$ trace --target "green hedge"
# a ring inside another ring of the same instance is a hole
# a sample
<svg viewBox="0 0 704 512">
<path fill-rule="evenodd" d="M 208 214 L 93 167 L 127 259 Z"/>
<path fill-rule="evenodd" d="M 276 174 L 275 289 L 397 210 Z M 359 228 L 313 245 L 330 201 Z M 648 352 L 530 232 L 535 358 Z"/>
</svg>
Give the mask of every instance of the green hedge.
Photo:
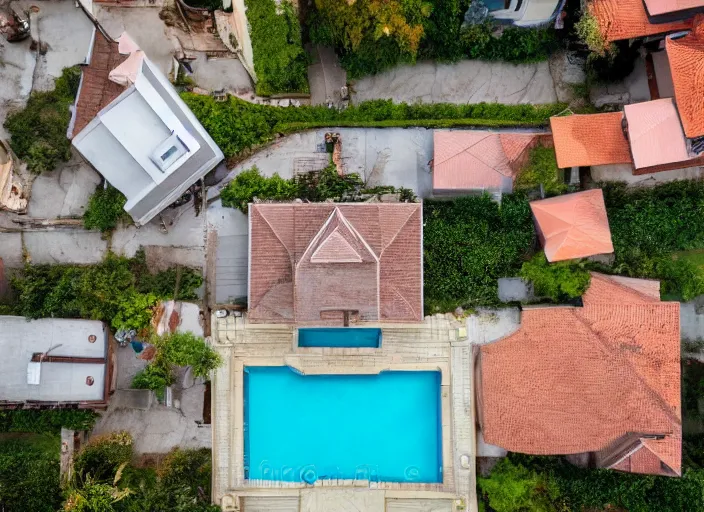
<svg viewBox="0 0 704 512">
<path fill-rule="evenodd" d="M 26 265 L 22 273 L 14 277 L 11 282 L 17 297 L 14 313 L 31 318 L 57 317 L 62 318 L 82 318 L 100 320 L 110 323 L 120 315 L 120 322 L 129 322 L 123 315 L 142 302 L 138 299 L 137 294 L 152 294 L 161 299 L 178 298 L 183 299 L 196 297 L 195 290 L 203 283 L 199 271 L 184 268 L 172 269 L 152 274 L 148 269 L 143 250 L 132 259 L 109 253 L 102 262 L 92 265 Z"/>
<path fill-rule="evenodd" d="M 79 66 L 64 69 L 61 76 L 55 80 L 55 90 L 48 92 L 32 92 L 24 109 L 8 116 L 4 124 L 11 137 L 10 145 L 19 158 L 26 162 L 29 170 L 36 173 L 53 170 L 60 162 L 70 160 L 70 141 L 67 137 L 67 131 L 71 116 L 69 108 L 75 101 L 81 74 Z"/>
<path fill-rule="evenodd" d="M 307 56 L 302 46 L 300 27 L 295 9 L 289 0 L 284 0 L 279 4 L 273 0 L 245 0 L 252 44 L 255 72 L 257 77 L 256 90 L 257 94 L 265 96 L 280 93 L 309 93 L 307 74 Z"/>
<path fill-rule="evenodd" d="M 583 261 L 571 260 L 549 263 L 542 251 L 521 266 L 520 276 L 524 279 L 533 283 L 536 297 L 549 297 L 553 302 L 562 303 L 582 296 L 589 286 L 591 276 Z"/>
<path fill-rule="evenodd" d="M 231 96 L 222 103 L 208 96 L 182 92 L 182 98 L 228 158 L 235 157 L 248 149 L 272 140 L 277 133 L 285 133 L 311 128 L 345 126 L 376 127 L 406 127 L 415 126 L 438 127 L 467 126 L 545 126 L 550 117 L 564 110 L 565 104 L 531 105 L 507 105 L 487 103 L 456 105 L 452 104 L 395 104 L 389 100 L 377 100 L 365 102 L 340 111 L 322 106 L 280 107 L 253 104 Z"/>
<path fill-rule="evenodd" d="M 97 418 L 97 414 L 91 410 L 73 409 L 52 409 L 50 410 L 0 410 L 0 433 L 7 432 L 28 432 L 42 434 L 59 434 L 62 427 L 79 431 L 91 429 Z"/>
<path fill-rule="evenodd" d="M 492 35 L 494 27 L 490 22 L 485 24 L 472 26 L 461 32 L 461 39 L 462 45 L 465 55 L 469 58 L 490 61 L 505 61 L 515 63 L 529 63 L 547 60 L 551 54 L 558 48 L 558 41 L 554 29 L 534 29 L 511 27 L 505 28 L 499 38 Z"/>
<path fill-rule="evenodd" d="M 504 196 L 500 206 L 487 195 L 462 197 L 453 201 L 434 201 L 428 200 L 424 202 L 424 299 L 427 313 L 453 311 L 457 306 L 470 307 L 498 304 L 498 278 L 516 276 L 523 262 L 531 251 L 535 240 L 535 235 L 531 213 L 527 199 L 518 194 Z"/>
</svg>

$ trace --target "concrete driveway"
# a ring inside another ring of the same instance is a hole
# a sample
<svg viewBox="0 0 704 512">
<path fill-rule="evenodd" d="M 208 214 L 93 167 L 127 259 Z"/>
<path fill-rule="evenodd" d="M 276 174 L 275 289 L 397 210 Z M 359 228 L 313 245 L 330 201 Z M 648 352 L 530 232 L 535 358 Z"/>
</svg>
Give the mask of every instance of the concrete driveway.
<svg viewBox="0 0 704 512">
<path fill-rule="evenodd" d="M 351 88 L 352 99 L 354 103 L 375 99 L 390 99 L 395 102 L 452 103 L 468 103 L 495 102 L 507 104 L 540 104 L 556 102 L 557 98 L 548 62 L 516 65 L 502 62 L 487 62 L 471 60 L 465 60 L 454 64 L 440 64 L 432 62 L 424 62 L 413 65 L 400 66 L 377 75 L 363 78 L 354 82 Z"/>
</svg>

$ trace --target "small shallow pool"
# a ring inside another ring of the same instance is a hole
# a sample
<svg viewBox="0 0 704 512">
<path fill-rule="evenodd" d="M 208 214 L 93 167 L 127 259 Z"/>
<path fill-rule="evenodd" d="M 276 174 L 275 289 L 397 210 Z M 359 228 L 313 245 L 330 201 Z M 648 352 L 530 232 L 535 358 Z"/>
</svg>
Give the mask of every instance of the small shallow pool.
<svg viewBox="0 0 704 512">
<path fill-rule="evenodd" d="M 440 371 L 389 371 L 374 375 L 317 375 L 305 376 L 288 367 L 246 367 L 244 371 L 245 478 L 313 483 L 318 479 L 332 478 L 414 483 L 436 483 L 442 481 L 440 385 Z"/>
<path fill-rule="evenodd" d="M 379 348 L 381 344 L 381 329 L 377 328 L 357 328 L 344 327 L 340 328 L 300 328 L 298 331 L 298 347 L 322 347 L 345 348 Z"/>
</svg>

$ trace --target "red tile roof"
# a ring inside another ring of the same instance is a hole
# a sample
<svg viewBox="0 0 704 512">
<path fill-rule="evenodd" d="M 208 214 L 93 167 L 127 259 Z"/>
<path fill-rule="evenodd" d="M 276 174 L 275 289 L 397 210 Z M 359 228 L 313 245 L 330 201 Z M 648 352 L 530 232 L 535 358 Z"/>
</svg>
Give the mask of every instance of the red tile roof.
<svg viewBox="0 0 704 512">
<path fill-rule="evenodd" d="M 634 436 L 636 443 L 620 457 L 613 458 L 606 466 L 627 471 L 661 474 L 680 474 L 681 444 L 679 302 L 663 302 L 649 294 L 640 293 L 644 286 L 630 287 L 627 282 L 594 272 L 590 287 L 583 297 L 583 307 L 524 308 L 521 328 L 514 334 L 495 343 L 481 347 L 480 395 L 482 432 L 486 441 L 512 451 L 538 455 L 598 452 Z M 664 436 L 657 441 L 651 436 Z"/>
<path fill-rule="evenodd" d="M 550 262 L 586 257 L 594 255 L 613 253 L 613 248 L 605 205 L 601 188 L 563 195 L 530 203 L 539 235 L 544 247 L 545 255 Z"/>
<path fill-rule="evenodd" d="M 688 36 L 677 39 L 666 38 L 666 47 L 675 94 L 675 99 L 685 134 L 691 138 L 698 137 L 704 135 L 704 15 L 696 15 L 693 30 Z"/>
<path fill-rule="evenodd" d="M 573 115 L 562 117 L 552 117 L 550 121 L 558 164 L 560 168 L 583 166 L 632 163 L 629 144 L 622 130 L 622 112 L 581 115 Z"/>
<path fill-rule="evenodd" d="M 108 79 L 111 71 L 127 59 L 128 55 L 119 54 L 117 42 L 108 41 L 100 31 L 96 29 L 90 63 L 82 68 L 82 80 L 76 105 L 76 111 L 72 136 L 78 135 L 95 116 L 125 90 L 125 87 Z"/>
<path fill-rule="evenodd" d="M 419 204 L 320 203 L 316 204 L 289 203 L 285 204 L 258 204 L 250 206 L 250 267 L 249 318 L 251 322 L 270 323 L 341 323 L 341 310 L 357 310 L 359 321 L 381 321 L 408 322 L 421 321 L 423 317 L 422 288 L 422 210 Z"/>
<path fill-rule="evenodd" d="M 474 130 L 435 130 L 434 135 L 433 188 L 437 190 L 507 189 L 509 192 L 520 168 L 515 163 L 521 161 L 525 151 L 535 145 L 539 134 L 529 133 L 502 133 Z"/>
<path fill-rule="evenodd" d="M 691 25 L 691 20 L 673 22 L 658 24 L 650 23 L 642 0 L 592 0 L 588 7 L 597 19 L 603 36 L 609 42 L 620 40 L 644 37 L 650 35 L 660 34 L 689 29 Z"/>
<path fill-rule="evenodd" d="M 663 98 L 646 102 L 624 105 L 624 115 L 627 121 L 628 131 L 628 136 L 635 167 L 637 169 L 679 162 L 685 162 L 690 159 L 683 130 L 675 103 L 672 98 Z M 685 164 L 681 167 L 690 166 Z"/>
</svg>

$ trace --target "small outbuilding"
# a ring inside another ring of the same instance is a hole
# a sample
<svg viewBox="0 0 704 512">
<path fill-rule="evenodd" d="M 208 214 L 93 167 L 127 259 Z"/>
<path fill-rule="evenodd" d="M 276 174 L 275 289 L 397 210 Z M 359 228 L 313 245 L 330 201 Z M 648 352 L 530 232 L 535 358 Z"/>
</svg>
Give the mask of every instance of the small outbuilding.
<svg viewBox="0 0 704 512">
<path fill-rule="evenodd" d="M 593 189 L 585 191 L 563 195 L 530 203 L 538 233 L 548 261 L 552 262 L 612 253 L 613 247 L 602 189 Z"/>
</svg>

